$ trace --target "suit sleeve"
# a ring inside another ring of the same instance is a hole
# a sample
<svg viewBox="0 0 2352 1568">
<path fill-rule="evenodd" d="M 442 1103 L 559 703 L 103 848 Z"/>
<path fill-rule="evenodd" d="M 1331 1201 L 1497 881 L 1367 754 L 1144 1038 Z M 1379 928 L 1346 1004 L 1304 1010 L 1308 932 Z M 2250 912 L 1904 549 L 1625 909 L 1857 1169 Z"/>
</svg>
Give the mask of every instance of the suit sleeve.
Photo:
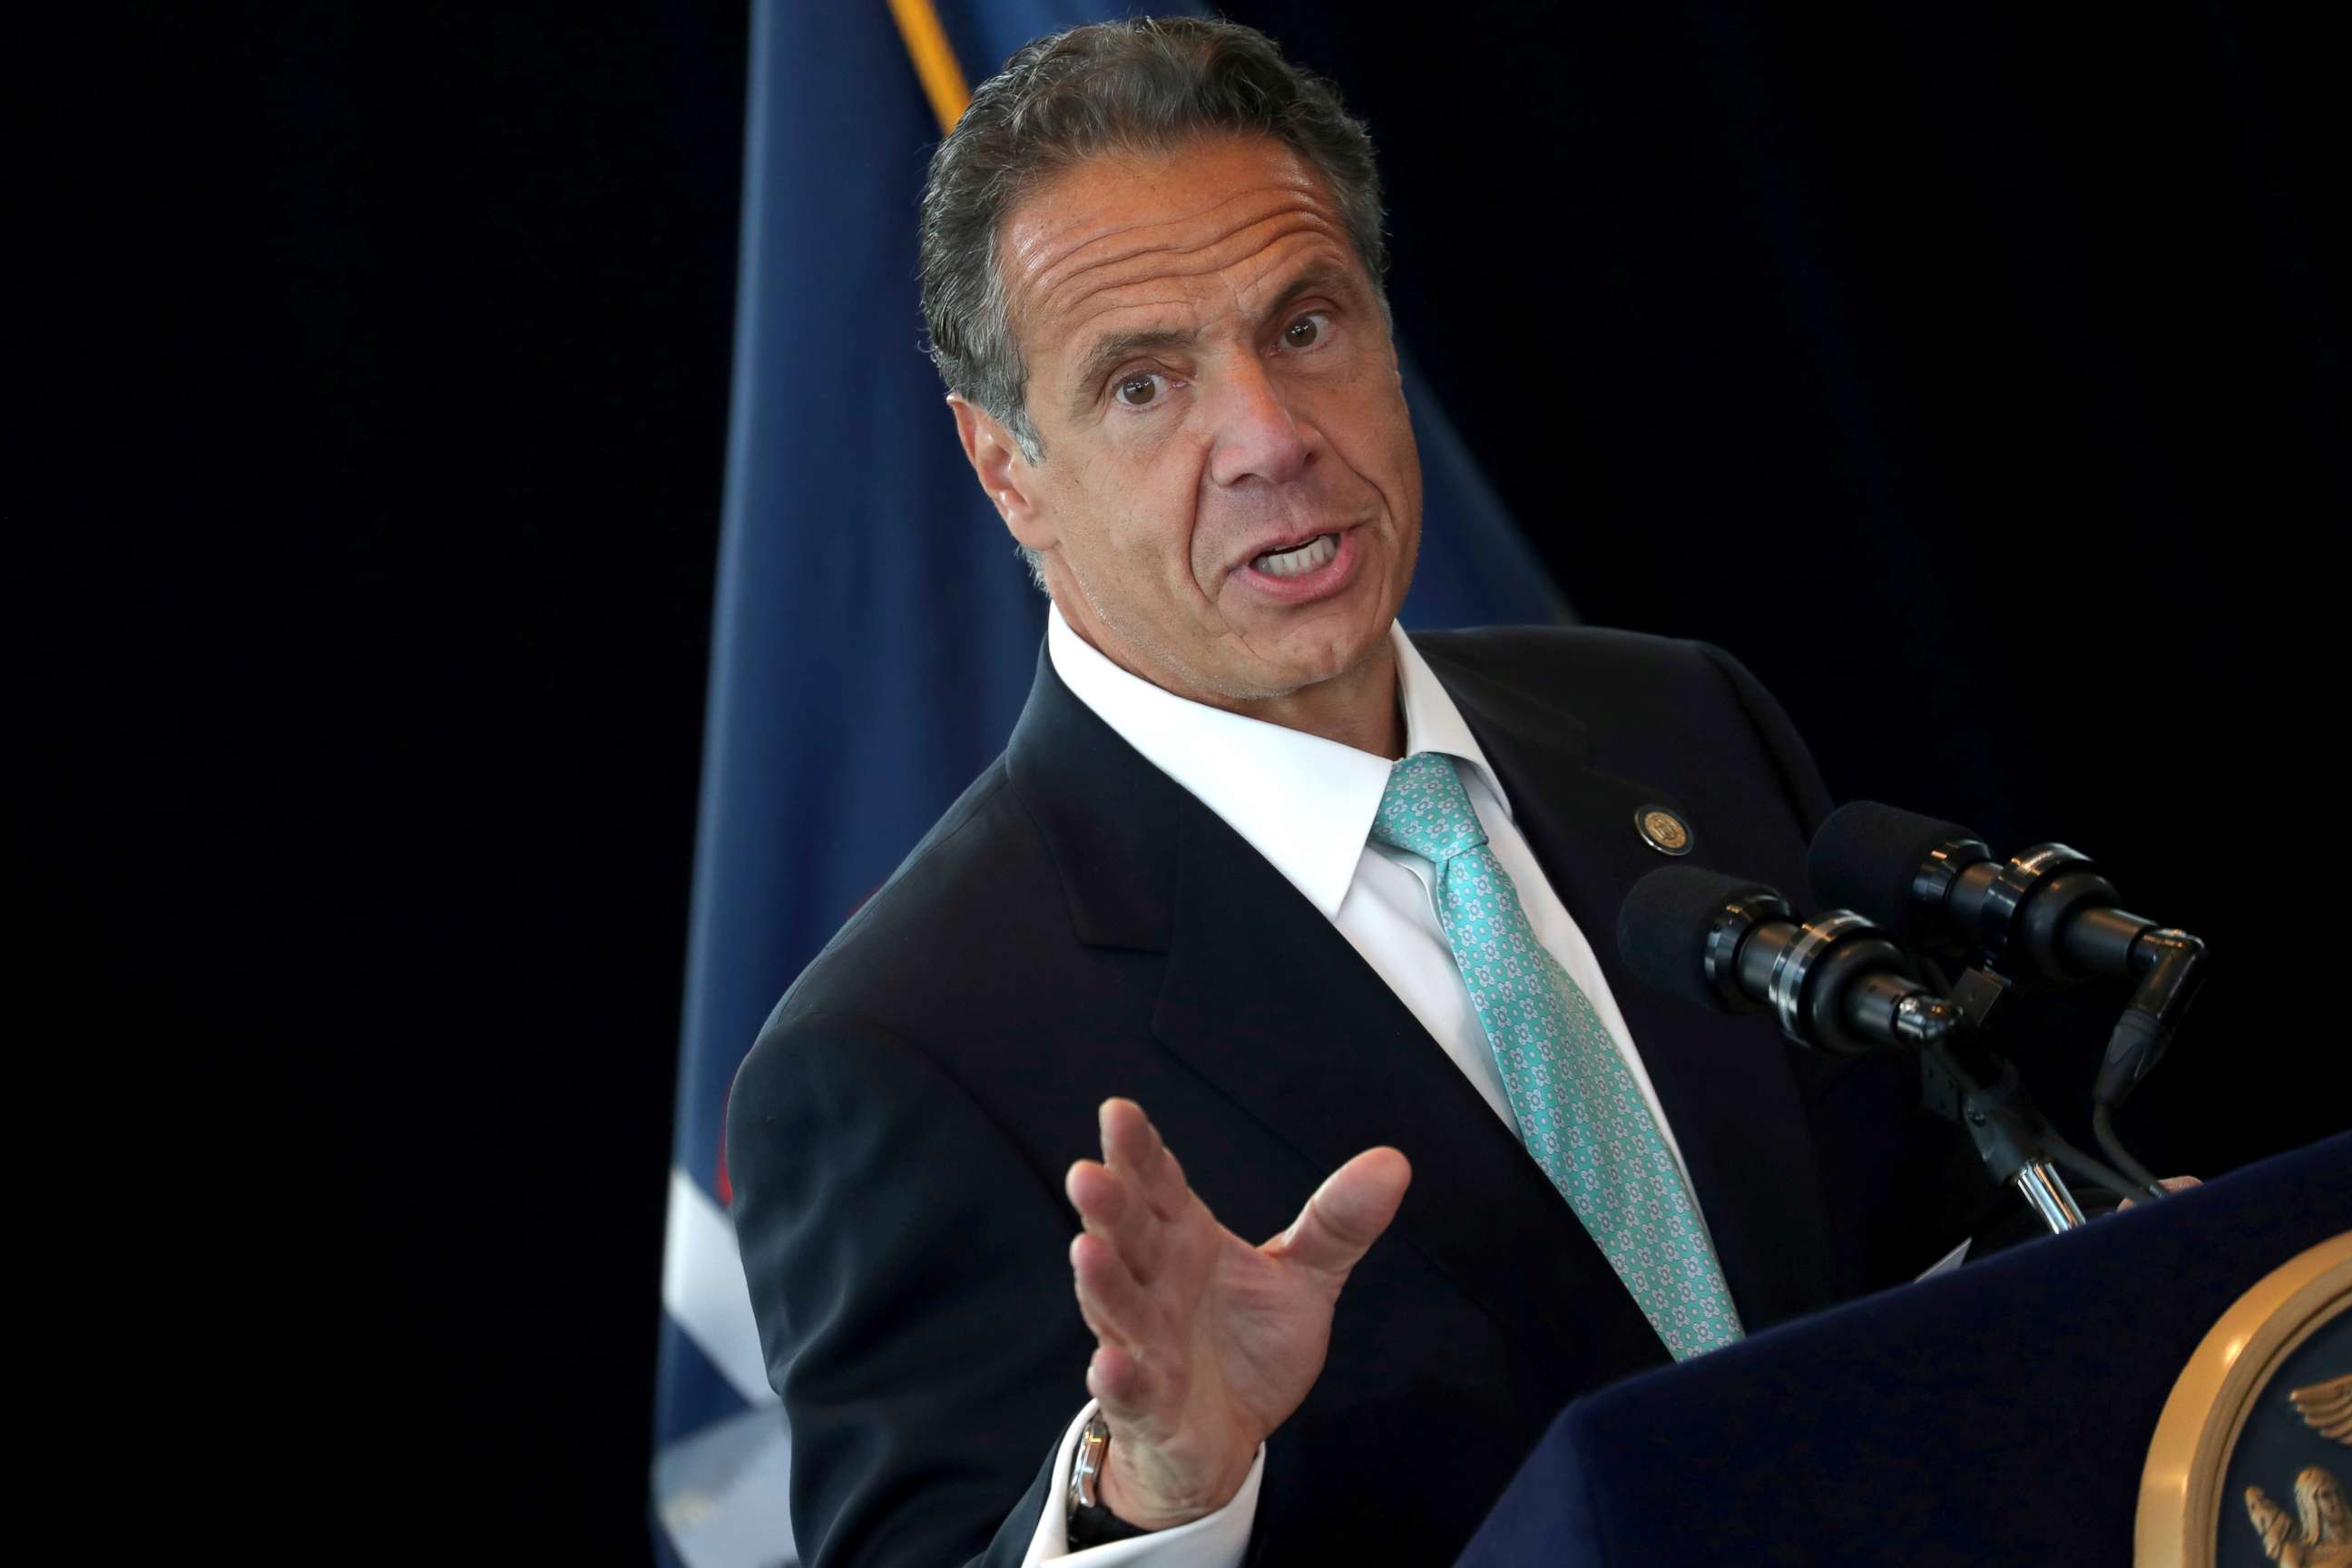
<svg viewBox="0 0 2352 1568">
<path fill-rule="evenodd" d="M 782 1397 L 794 1439 L 791 1504 L 798 1544 L 810 1568 L 967 1563 L 1016 1568 L 1049 1497 L 1056 1441 L 1084 1397 L 1083 1374 L 1092 1343 L 1075 1306 L 1066 1253 L 1076 1224 L 1057 1189 L 1021 1158 L 975 1102 L 917 1049 L 855 1019 L 802 1018 L 771 1026 L 740 1070 L 730 1098 L 727 1134 L 735 1224 L 771 1383 Z"/>
</svg>

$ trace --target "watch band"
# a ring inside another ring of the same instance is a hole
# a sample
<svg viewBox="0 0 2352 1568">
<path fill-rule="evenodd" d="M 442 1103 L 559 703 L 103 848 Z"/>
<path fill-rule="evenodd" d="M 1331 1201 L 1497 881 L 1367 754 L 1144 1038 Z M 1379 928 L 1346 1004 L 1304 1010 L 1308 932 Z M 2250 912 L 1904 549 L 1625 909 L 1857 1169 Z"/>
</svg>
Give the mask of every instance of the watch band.
<svg viewBox="0 0 2352 1568">
<path fill-rule="evenodd" d="M 1068 1548 L 1076 1551 L 1152 1533 L 1117 1516 L 1097 1500 L 1097 1486 L 1108 1452 L 1111 1432 L 1098 1410 L 1082 1430 L 1069 1483 L 1066 1532 Z"/>
</svg>

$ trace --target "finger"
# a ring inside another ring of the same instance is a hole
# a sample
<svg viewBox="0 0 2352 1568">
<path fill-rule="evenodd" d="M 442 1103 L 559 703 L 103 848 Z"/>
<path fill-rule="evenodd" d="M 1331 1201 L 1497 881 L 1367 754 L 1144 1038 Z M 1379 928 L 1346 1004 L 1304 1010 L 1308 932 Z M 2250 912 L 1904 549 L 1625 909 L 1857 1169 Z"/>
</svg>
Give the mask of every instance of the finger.
<svg viewBox="0 0 2352 1568">
<path fill-rule="evenodd" d="M 1180 1165 L 1139 1106 L 1130 1100 L 1114 1099 L 1105 1101 L 1099 1110 L 1099 1128 L 1107 1163 L 1135 1180 L 1139 1194 L 1160 1217 L 1173 1219 L 1185 1213 L 1192 1196 Z"/>
<path fill-rule="evenodd" d="M 1089 1394 L 1100 1403 L 1106 1417 L 1114 1428 L 1148 1433 L 1155 1428 L 1157 1382 L 1144 1362 L 1121 1347 L 1110 1345 L 1098 1346 L 1089 1363 L 1085 1381 Z"/>
<path fill-rule="evenodd" d="M 1083 1233 L 1073 1240 L 1070 1256 L 1076 1290 L 1082 1315 L 1099 1342 L 1140 1349 L 1151 1339 L 1156 1322 L 1149 1292 L 1105 1239 Z"/>
<path fill-rule="evenodd" d="M 1074 1162 L 1066 1175 L 1066 1194 L 1089 1229 L 1101 1233 L 1115 1228 L 1129 1211 L 1128 1184 L 1102 1163 L 1088 1159 Z"/>
<path fill-rule="evenodd" d="M 1103 1320 L 1087 1292 L 1073 1288 L 1083 1321 L 1088 1332 L 1097 1340 L 1098 1345 L 1114 1345 L 1121 1342 L 1115 1330 Z"/>
<path fill-rule="evenodd" d="M 2155 1184 L 2162 1194 L 2176 1194 L 2200 1185 L 2200 1179 L 2192 1176 L 2177 1176 L 2159 1179 Z M 2134 1195 L 2126 1195 L 2118 1205 L 2118 1209 L 2126 1209 L 2135 1206 L 2136 1199 Z M 2148 1194 L 2141 1193 L 2138 1197 L 2147 1197 Z"/>
<path fill-rule="evenodd" d="M 1138 1277 L 1148 1281 L 1156 1277 L 1165 1245 L 1163 1222 L 1135 1194 L 1132 1182 L 1119 1172 L 1090 1160 L 1075 1162 L 1066 1178 L 1066 1190 L 1087 1233 L 1099 1237 L 1115 1247 Z"/>
<path fill-rule="evenodd" d="M 1310 1198 L 1295 1224 L 1266 1246 L 1270 1253 L 1317 1270 L 1343 1278 L 1392 1222 L 1412 1176 L 1410 1163 L 1398 1150 L 1383 1147 L 1360 1153 L 1328 1178 Z"/>
</svg>

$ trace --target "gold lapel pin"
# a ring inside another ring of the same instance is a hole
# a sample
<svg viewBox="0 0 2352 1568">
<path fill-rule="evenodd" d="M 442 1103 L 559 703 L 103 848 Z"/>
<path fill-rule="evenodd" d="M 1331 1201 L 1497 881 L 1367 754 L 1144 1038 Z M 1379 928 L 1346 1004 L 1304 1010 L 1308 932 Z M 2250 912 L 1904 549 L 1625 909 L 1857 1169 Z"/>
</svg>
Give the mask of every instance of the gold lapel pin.
<svg viewBox="0 0 2352 1568">
<path fill-rule="evenodd" d="M 1693 836 L 1691 829 L 1682 817 L 1665 807 L 1651 805 L 1638 808 L 1633 816 L 1637 831 L 1644 842 L 1663 854 L 1678 857 L 1687 854 L 1692 847 Z"/>
</svg>

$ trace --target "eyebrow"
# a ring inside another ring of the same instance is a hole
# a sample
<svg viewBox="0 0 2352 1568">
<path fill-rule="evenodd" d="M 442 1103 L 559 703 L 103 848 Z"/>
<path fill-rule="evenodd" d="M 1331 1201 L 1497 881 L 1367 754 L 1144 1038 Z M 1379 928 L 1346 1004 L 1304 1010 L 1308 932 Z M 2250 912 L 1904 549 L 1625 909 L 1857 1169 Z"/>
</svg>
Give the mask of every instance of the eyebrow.
<svg viewBox="0 0 2352 1568">
<path fill-rule="evenodd" d="M 1081 414 L 1091 404 L 1095 389 L 1117 364 L 1133 355 L 1191 346 L 1198 338 L 1197 329 L 1156 329 L 1110 334 L 1091 345 L 1072 381 L 1072 414 Z M 1282 315 L 1298 298 L 1319 289 L 1337 293 L 1349 291 L 1345 269 L 1320 257 L 1309 264 L 1258 314 L 1259 324 Z"/>
<path fill-rule="evenodd" d="M 1163 329 L 1112 334 L 1097 342 L 1087 353 L 1072 383 L 1072 413 L 1080 414 L 1091 404 L 1097 384 L 1119 363 L 1135 354 L 1190 346 L 1197 338 L 1197 331 Z"/>
</svg>

